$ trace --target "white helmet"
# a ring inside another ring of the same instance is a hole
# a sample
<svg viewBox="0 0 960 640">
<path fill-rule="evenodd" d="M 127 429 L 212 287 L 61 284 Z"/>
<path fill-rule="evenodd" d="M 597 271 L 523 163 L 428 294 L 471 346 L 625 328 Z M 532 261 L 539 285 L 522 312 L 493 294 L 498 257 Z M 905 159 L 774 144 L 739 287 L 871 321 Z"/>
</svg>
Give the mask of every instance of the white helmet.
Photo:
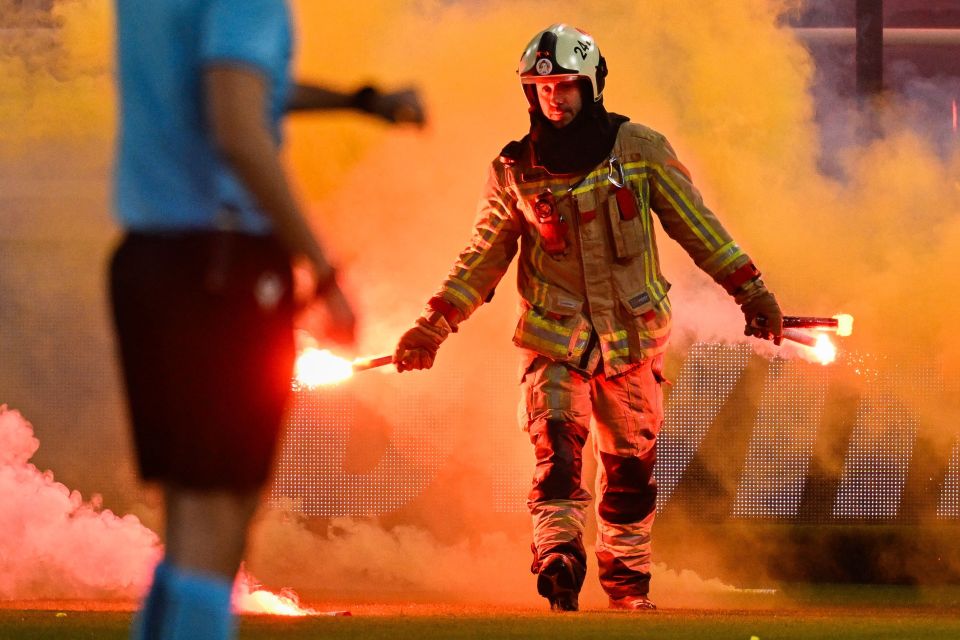
<svg viewBox="0 0 960 640">
<path fill-rule="evenodd" d="M 605 77 L 607 73 L 606 64 L 592 36 L 581 30 L 566 24 L 554 24 L 537 34 L 527 46 L 521 58 L 518 71 L 528 99 L 533 107 L 535 98 L 526 86 L 542 82 L 551 82 L 580 79 L 589 80 L 594 103 L 601 100 Z"/>
</svg>

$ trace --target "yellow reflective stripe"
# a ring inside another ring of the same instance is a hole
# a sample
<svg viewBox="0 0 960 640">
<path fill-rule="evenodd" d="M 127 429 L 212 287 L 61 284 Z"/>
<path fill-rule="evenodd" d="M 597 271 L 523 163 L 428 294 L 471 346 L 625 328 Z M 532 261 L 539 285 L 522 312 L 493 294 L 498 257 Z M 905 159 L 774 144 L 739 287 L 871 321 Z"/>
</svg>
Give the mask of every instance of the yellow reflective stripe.
<svg viewBox="0 0 960 640">
<path fill-rule="evenodd" d="M 732 239 L 731 241 L 715 252 L 704 262 L 703 269 L 709 273 L 714 274 L 719 272 L 745 254 L 743 252 Z"/>
<path fill-rule="evenodd" d="M 660 338 L 670 334 L 672 327 L 668 324 L 667 326 L 661 327 L 657 329 L 647 329 L 645 328 L 642 332 L 642 338 Z"/>
<path fill-rule="evenodd" d="M 662 299 L 658 303 L 662 308 L 667 315 L 672 311 L 672 306 L 664 290 Z M 662 285 L 658 284 L 659 289 L 663 289 Z"/>
<path fill-rule="evenodd" d="M 606 177 L 609 171 L 609 167 L 604 167 L 603 169 L 597 170 L 589 174 L 572 192 L 575 196 L 588 191 L 596 187 L 596 185 L 606 181 Z"/>
<path fill-rule="evenodd" d="M 502 206 L 497 205 L 498 213 L 487 215 L 482 221 L 478 223 L 471 239 L 471 246 L 466 250 L 470 253 L 460 261 L 465 265 L 471 267 L 486 256 L 485 250 L 491 248 L 496 237 L 503 228 L 507 220 L 506 211 Z"/>
<path fill-rule="evenodd" d="M 690 201 L 684 192 L 660 166 L 655 166 L 654 170 L 669 189 L 660 188 L 663 195 L 669 199 L 679 213 L 688 220 L 688 225 L 708 247 L 720 246 L 724 240 L 707 221 L 700 212 Z"/>
<path fill-rule="evenodd" d="M 535 242 L 531 251 L 531 261 L 538 272 L 543 274 L 544 270 L 544 261 L 547 255 L 538 242 Z"/>
<path fill-rule="evenodd" d="M 448 294 L 463 304 L 468 309 L 472 308 L 476 305 L 476 301 L 470 299 L 465 296 L 458 291 L 445 286 L 444 293 Z"/>
<path fill-rule="evenodd" d="M 554 355 L 562 358 L 568 356 L 568 347 L 565 345 L 558 345 L 557 343 L 548 341 L 526 331 L 525 333 L 524 343 L 533 347 L 537 351 L 549 355 Z"/>
<path fill-rule="evenodd" d="M 590 333 L 589 331 L 582 331 L 578 337 L 575 347 L 575 349 L 579 351 L 585 348 L 589 341 Z"/>
<path fill-rule="evenodd" d="M 573 330 L 562 325 L 528 313 L 524 316 L 521 326 L 522 335 L 525 343 L 530 344 L 546 353 L 554 354 L 564 357 L 568 356 Z"/>
<path fill-rule="evenodd" d="M 628 333 L 625 329 L 611 333 L 601 334 L 599 336 L 602 341 L 610 345 L 616 344 L 628 340 Z"/>
<path fill-rule="evenodd" d="M 482 300 L 482 296 L 472 287 L 467 284 L 463 281 L 458 279 L 448 279 L 445 284 L 444 289 L 456 298 L 471 307 L 479 304 Z"/>
<path fill-rule="evenodd" d="M 573 329 L 570 329 L 559 323 L 543 317 L 530 314 L 524 317 L 524 322 L 534 325 L 535 327 L 544 329 L 554 334 L 562 337 L 569 342 L 570 337 L 573 335 Z"/>
<path fill-rule="evenodd" d="M 548 179 L 522 183 L 522 188 L 518 186 L 518 192 L 523 197 L 529 197 L 542 192 L 545 188 L 550 190 L 554 195 L 559 196 L 569 191 L 569 181 L 548 178 Z M 583 178 L 581 182 L 576 183 L 576 188 L 571 192 L 575 195 L 589 190 L 599 183 L 605 180 L 608 168 L 605 164 L 603 167 L 592 172 Z"/>
<path fill-rule="evenodd" d="M 628 182 L 633 183 L 639 191 L 643 206 L 641 212 L 641 224 L 645 239 L 647 250 L 643 252 L 644 281 L 648 290 L 656 283 L 657 279 L 655 274 L 653 248 L 655 244 L 655 239 L 650 208 L 650 184 L 648 179 L 641 179 L 647 176 L 648 162 L 634 162 L 624 165 L 624 173 Z M 642 166 L 643 171 L 632 171 Z"/>
<path fill-rule="evenodd" d="M 613 358 L 626 359 L 630 355 L 630 351 L 629 347 L 625 347 L 621 349 L 612 349 L 608 350 L 608 359 L 615 359 Z"/>
<path fill-rule="evenodd" d="M 655 283 L 653 246 L 655 246 L 655 240 L 649 206 L 645 206 L 641 212 L 641 219 L 646 245 L 649 249 L 643 252 L 645 280 L 648 290 L 650 284 Z M 641 189 L 643 202 L 649 204 L 649 181 L 645 180 L 641 184 Z"/>
<path fill-rule="evenodd" d="M 652 288 L 655 295 L 655 302 L 659 305 L 665 297 L 667 293 L 663 284 L 658 278 L 655 278 L 652 283 Z"/>
<path fill-rule="evenodd" d="M 720 248 L 719 248 L 704 261 L 703 266 L 704 269 L 709 271 L 714 261 L 722 260 L 725 253 L 736 247 L 736 243 L 732 240 Z"/>
<path fill-rule="evenodd" d="M 532 286 L 531 286 L 533 297 L 530 301 L 534 307 L 545 307 L 547 288 L 539 279 L 532 279 Z"/>
<path fill-rule="evenodd" d="M 466 267 L 472 267 L 482 258 L 482 254 L 477 251 L 471 251 L 468 255 L 461 260 L 462 264 Z"/>
<path fill-rule="evenodd" d="M 615 358 L 625 358 L 630 355 L 630 350 L 628 332 L 624 330 L 614 332 L 600 335 L 601 341 L 607 345 L 606 359 L 609 360 Z"/>
<path fill-rule="evenodd" d="M 628 163 L 622 165 L 625 172 L 629 172 L 633 174 L 641 173 L 645 170 L 649 169 L 652 165 L 647 161 L 637 161 Z M 633 171 L 638 168 L 641 171 Z"/>
<path fill-rule="evenodd" d="M 482 226 L 478 227 L 476 235 L 477 242 L 476 243 L 478 247 L 485 249 L 492 247 L 493 241 L 495 239 L 504 223 L 503 219 L 497 219 L 488 226 Z"/>
</svg>

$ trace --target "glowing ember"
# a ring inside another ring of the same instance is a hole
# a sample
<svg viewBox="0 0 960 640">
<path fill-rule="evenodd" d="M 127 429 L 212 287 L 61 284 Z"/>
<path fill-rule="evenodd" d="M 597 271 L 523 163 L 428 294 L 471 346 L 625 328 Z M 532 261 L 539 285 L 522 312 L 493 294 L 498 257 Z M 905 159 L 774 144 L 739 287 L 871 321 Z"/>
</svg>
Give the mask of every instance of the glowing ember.
<svg viewBox="0 0 960 640">
<path fill-rule="evenodd" d="M 242 564 L 237 576 L 232 595 L 232 604 L 234 611 L 240 614 L 287 616 L 295 617 L 314 616 L 351 616 L 350 611 L 320 611 L 301 606 L 297 594 L 291 590 L 284 589 L 277 593 L 263 589 L 254 576 L 247 572 Z"/>
<path fill-rule="evenodd" d="M 333 355 L 329 350 L 312 347 L 306 347 L 298 355 L 295 366 L 295 379 L 298 384 L 307 387 L 336 384 L 350 378 L 354 372 L 352 361 Z"/>
<path fill-rule="evenodd" d="M 836 360 L 837 350 L 835 346 L 828 335 L 822 333 L 817 336 L 816 344 L 812 349 L 819 362 L 824 365 L 830 364 Z"/>
<path fill-rule="evenodd" d="M 838 325 L 836 331 L 838 336 L 844 337 L 852 335 L 853 317 L 847 314 L 840 314 L 832 317 L 838 321 Z"/>
<path fill-rule="evenodd" d="M 262 588 L 256 580 L 242 565 L 236 580 L 232 596 L 233 607 L 236 612 L 244 614 L 257 614 L 291 616 L 319 615 L 320 612 L 300 607 L 299 600 L 296 594 L 289 590 L 283 590 L 278 595 Z"/>
<path fill-rule="evenodd" d="M 259 589 L 239 596 L 235 599 L 235 609 L 244 614 L 255 614 L 293 616 L 303 616 L 320 615 L 320 612 L 300 606 L 295 593 L 287 591 L 277 594 L 263 589 Z"/>
</svg>

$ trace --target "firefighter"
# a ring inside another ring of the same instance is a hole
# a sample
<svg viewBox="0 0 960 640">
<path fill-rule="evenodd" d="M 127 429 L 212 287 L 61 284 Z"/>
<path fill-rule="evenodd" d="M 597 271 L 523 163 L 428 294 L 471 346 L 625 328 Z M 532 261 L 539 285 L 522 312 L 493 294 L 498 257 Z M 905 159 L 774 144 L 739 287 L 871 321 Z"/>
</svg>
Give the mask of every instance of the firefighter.
<svg viewBox="0 0 960 640">
<path fill-rule="evenodd" d="M 491 164 L 470 243 L 422 314 L 398 342 L 395 357 L 399 371 L 431 368 L 440 344 L 491 295 L 519 249 L 518 287 L 522 307 L 513 340 L 521 350 L 522 425 L 535 448 L 536 468 L 528 503 L 533 523 L 533 565 L 538 591 L 555 610 L 576 610 L 587 566 L 582 533 L 591 496 L 582 486 L 582 450 L 590 430 L 599 468 L 598 536 L 595 548 L 601 581 L 612 609 L 655 610 L 650 598 L 651 528 L 655 515 L 656 487 L 653 475 L 657 437 L 663 421 L 662 362 L 671 328 L 670 286 L 660 269 L 652 214 L 656 214 L 668 235 L 682 246 L 695 262 L 733 297 L 744 313 L 747 334 L 780 342 L 783 316 L 773 294 L 766 288 L 755 265 L 704 204 L 688 172 L 662 134 L 604 109 L 603 92 L 607 66 L 592 36 L 566 24 L 554 24 L 536 35 L 522 54 L 518 72 L 529 106 L 530 130 L 522 140 L 509 143 Z"/>
</svg>

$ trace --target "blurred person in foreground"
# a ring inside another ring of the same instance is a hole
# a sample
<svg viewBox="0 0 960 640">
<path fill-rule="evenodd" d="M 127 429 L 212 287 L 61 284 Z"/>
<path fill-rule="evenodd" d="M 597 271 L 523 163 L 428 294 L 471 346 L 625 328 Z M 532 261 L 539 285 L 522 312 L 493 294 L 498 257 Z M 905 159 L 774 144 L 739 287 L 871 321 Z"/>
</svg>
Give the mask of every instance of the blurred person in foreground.
<svg viewBox="0 0 960 640">
<path fill-rule="evenodd" d="M 612 608 L 643 611 L 657 608 L 650 599 L 651 530 L 655 514 L 656 488 L 653 473 L 657 438 L 663 420 L 662 365 L 671 326 L 670 285 L 660 271 L 652 214 L 657 214 L 664 229 L 741 306 L 748 335 L 781 340 L 782 312 L 750 258 L 742 251 L 703 202 L 687 171 L 663 135 L 605 110 L 602 95 L 608 68 L 591 35 L 567 25 L 555 24 L 536 35 L 522 54 L 518 73 L 529 104 L 530 131 L 522 140 L 508 144 L 490 167 L 471 241 L 422 315 L 397 343 L 395 358 L 399 371 L 431 368 L 441 342 L 489 298 L 519 249 L 518 287 L 521 311 L 513 340 L 521 350 L 521 424 L 535 447 L 536 467 L 528 504 L 533 520 L 533 571 L 537 576 L 537 591 L 558 611 L 576 610 L 586 570 L 586 554 L 582 537 L 591 495 L 581 486 L 582 450 L 591 432 L 599 466 L 596 551 L 601 581 Z"/>
<path fill-rule="evenodd" d="M 281 119 L 286 110 L 355 108 L 394 122 L 423 123 L 423 110 L 414 91 L 383 94 L 370 86 L 346 95 L 318 87 L 291 86 L 287 72 L 293 48 L 288 4 L 278 0 L 117 0 L 117 18 L 121 115 L 115 181 L 115 212 L 125 235 L 110 264 L 111 298 L 141 477 L 161 484 L 166 506 L 165 554 L 134 626 L 133 637 L 166 640 L 186 638 L 223 639 L 236 637 L 230 591 L 246 545 L 248 527 L 269 474 L 291 384 L 295 353 L 293 329 L 296 314 L 318 312 L 325 320 L 326 339 L 341 344 L 353 343 L 355 318 L 332 267 L 302 214 L 279 158 Z"/>
</svg>

